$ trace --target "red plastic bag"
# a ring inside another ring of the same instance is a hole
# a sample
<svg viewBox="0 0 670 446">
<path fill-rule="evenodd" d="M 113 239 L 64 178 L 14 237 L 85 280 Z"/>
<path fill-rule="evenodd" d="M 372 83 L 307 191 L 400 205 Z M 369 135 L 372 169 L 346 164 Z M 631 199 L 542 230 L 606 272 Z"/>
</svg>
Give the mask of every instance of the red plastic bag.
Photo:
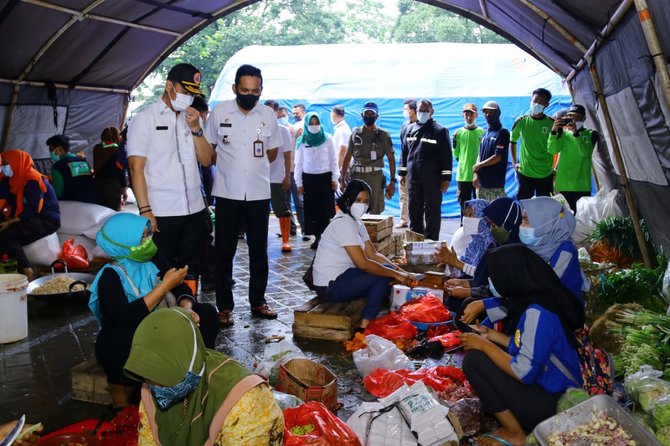
<svg viewBox="0 0 670 446">
<path fill-rule="evenodd" d="M 311 401 L 283 411 L 285 423 L 284 440 L 284 446 L 361 446 L 359 439 L 351 429 L 319 402 Z"/>
<path fill-rule="evenodd" d="M 392 341 L 398 339 L 411 339 L 417 336 L 418 331 L 416 327 L 410 322 L 396 313 L 393 312 L 387 315 L 377 318 L 371 321 L 367 326 L 364 332 L 365 336 L 372 334 L 379 336 Z"/>
<path fill-rule="evenodd" d="M 444 392 L 459 386 L 468 386 L 465 375 L 462 370 L 452 366 L 437 366 L 437 367 L 422 369 L 415 371 L 403 369 L 393 371 L 381 369 L 376 370 L 363 379 L 366 390 L 376 397 L 381 398 L 388 396 L 404 384 L 410 386 L 418 381 L 422 381 L 427 386 L 432 388 L 438 392 Z"/>
<path fill-rule="evenodd" d="M 429 336 L 429 341 L 433 342 L 434 341 L 439 341 L 443 346 L 447 350 L 460 346 L 461 342 L 458 336 L 460 334 L 460 330 L 447 333 L 430 337 Z"/>
<path fill-rule="evenodd" d="M 410 300 L 401 306 L 398 312 L 402 316 L 410 321 L 428 323 L 445 322 L 451 320 L 451 314 L 444 306 L 438 297 L 429 292 L 424 296 L 417 299 Z"/>
<path fill-rule="evenodd" d="M 74 244 L 74 238 L 69 238 L 63 243 L 61 251 L 57 259 L 63 260 L 67 265 L 67 269 L 77 270 L 89 268 L 88 254 L 84 246 Z"/>
</svg>

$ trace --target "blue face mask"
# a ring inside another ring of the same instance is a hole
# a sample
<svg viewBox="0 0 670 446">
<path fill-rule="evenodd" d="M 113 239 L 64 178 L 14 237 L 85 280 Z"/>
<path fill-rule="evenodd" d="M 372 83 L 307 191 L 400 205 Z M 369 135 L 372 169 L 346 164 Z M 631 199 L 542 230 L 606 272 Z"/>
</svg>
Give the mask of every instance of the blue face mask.
<svg viewBox="0 0 670 446">
<path fill-rule="evenodd" d="M 494 297 L 502 298 L 502 295 L 498 292 L 494 286 L 492 281 L 490 277 L 488 279 L 488 286 L 491 293 Z"/>
<path fill-rule="evenodd" d="M 535 237 L 535 229 L 531 227 L 519 227 L 519 236 L 520 240 L 524 245 L 531 246 L 536 246 L 540 241 L 542 237 Z"/>
<path fill-rule="evenodd" d="M 53 162 L 58 162 L 60 160 L 60 156 L 53 151 L 51 153 L 50 151 L 50 156 Z"/>
<path fill-rule="evenodd" d="M 2 171 L 3 175 L 9 178 L 10 178 L 13 176 L 13 172 L 11 166 L 9 165 L 2 165 Z"/>
<path fill-rule="evenodd" d="M 189 370 L 181 381 L 174 386 L 168 387 L 149 385 L 148 386 L 154 397 L 157 405 L 161 410 L 165 410 L 171 407 L 177 403 L 183 400 L 189 395 L 197 389 L 204 372 L 205 366 L 204 362 L 199 374 L 193 373 L 193 368 L 197 352 L 196 333 L 191 322 L 191 327 L 193 331 L 193 337 L 194 341 L 193 350 L 193 355 L 189 366 Z M 179 314 L 188 319 L 189 317 L 180 312 Z"/>
<path fill-rule="evenodd" d="M 287 126 L 289 125 L 289 121 L 288 117 L 283 117 L 277 119 L 278 124 L 282 126 Z"/>
<path fill-rule="evenodd" d="M 425 124 L 430 118 L 430 112 L 417 112 L 417 117 L 418 121 L 422 124 Z"/>
</svg>

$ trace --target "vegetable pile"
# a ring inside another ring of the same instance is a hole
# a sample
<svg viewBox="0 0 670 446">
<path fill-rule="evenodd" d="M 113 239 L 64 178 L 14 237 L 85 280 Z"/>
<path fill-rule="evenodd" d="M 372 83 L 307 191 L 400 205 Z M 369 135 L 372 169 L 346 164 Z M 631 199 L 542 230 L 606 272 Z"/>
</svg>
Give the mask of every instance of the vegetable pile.
<svg viewBox="0 0 670 446">
<path fill-rule="evenodd" d="M 578 426 L 566 433 L 554 433 L 548 439 L 549 446 L 567 446 L 577 444 L 589 444 L 592 446 L 636 446 L 637 444 L 612 417 L 604 415 L 594 415 L 592 420 Z"/>
<path fill-rule="evenodd" d="M 616 216 L 607 218 L 597 223 L 595 230 L 588 238 L 586 242 L 592 245 L 589 251 L 592 259 L 597 262 L 610 262 L 615 263 L 621 267 L 627 268 L 635 261 L 639 261 L 642 257 L 636 236 L 632 220 L 630 217 L 620 217 Z M 642 231 L 647 247 L 648 252 L 653 255 L 655 250 L 644 220 L 640 221 Z"/>
</svg>

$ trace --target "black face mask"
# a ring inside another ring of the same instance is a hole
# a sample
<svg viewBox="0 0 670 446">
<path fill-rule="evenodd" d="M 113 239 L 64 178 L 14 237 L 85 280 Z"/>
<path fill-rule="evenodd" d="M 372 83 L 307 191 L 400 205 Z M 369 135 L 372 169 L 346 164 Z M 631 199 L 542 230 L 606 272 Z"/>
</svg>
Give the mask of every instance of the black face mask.
<svg viewBox="0 0 670 446">
<path fill-rule="evenodd" d="M 363 120 L 366 126 L 371 126 L 376 122 L 377 118 L 378 117 L 369 116 L 365 116 L 364 115 Z"/>
<path fill-rule="evenodd" d="M 255 106 L 258 101 L 260 97 L 259 95 L 247 94 L 248 95 L 237 94 L 236 97 L 237 102 L 240 107 L 245 110 L 251 110 Z"/>
</svg>

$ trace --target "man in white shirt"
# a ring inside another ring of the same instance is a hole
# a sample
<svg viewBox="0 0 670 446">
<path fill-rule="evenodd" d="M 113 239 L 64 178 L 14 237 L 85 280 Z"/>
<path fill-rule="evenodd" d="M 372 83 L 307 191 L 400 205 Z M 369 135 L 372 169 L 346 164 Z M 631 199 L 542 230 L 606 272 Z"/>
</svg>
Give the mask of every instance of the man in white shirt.
<svg viewBox="0 0 670 446">
<path fill-rule="evenodd" d="M 140 214 L 150 220 L 154 239 L 160 255 L 173 266 L 189 266 L 189 274 L 200 274 L 202 240 L 205 235 L 207 213 L 201 187 L 198 162 L 204 166 L 211 165 L 214 153 L 211 145 L 204 137 L 199 112 L 191 106 L 194 96 L 203 94 L 200 88 L 201 74 L 193 65 L 184 63 L 176 65 L 169 71 L 164 92 L 160 100 L 138 113 L 130 123 L 128 131 L 127 150 L 133 188 Z"/>
<path fill-rule="evenodd" d="M 255 317 L 274 319 L 278 314 L 268 307 L 265 298 L 268 276 L 267 238 L 268 234 L 270 190 L 270 163 L 276 159 L 282 140 L 274 111 L 269 107 L 258 103 L 262 90 L 262 75 L 259 69 L 250 65 L 243 65 L 238 68 L 232 89 L 237 98 L 219 103 L 209 116 L 206 131 L 206 138 L 217 150 L 217 169 L 212 193 L 216 198 L 216 217 L 215 240 L 216 261 L 218 274 L 215 285 L 220 324 L 227 327 L 234 323 L 232 312 L 234 305 L 232 286 L 233 259 L 236 252 L 240 219 L 244 217 L 250 261 L 249 299 L 252 313 Z"/>
<path fill-rule="evenodd" d="M 347 151 L 348 143 L 351 136 L 351 128 L 344 119 L 345 113 L 345 108 L 341 105 L 336 105 L 331 112 L 331 121 L 334 125 L 334 130 L 333 137 L 338 155 L 338 165 L 341 172 L 342 170 L 342 164 Z"/>
<path fill-rule="evenodd" d="M 292 248 L 289 241 L 292 215 L 287 203 L 285 192 L 290 189 L 291 181 L 290 177 L 292 136 L 290 131 L 286 125 L 282 125 L 279 114 L 279 106 L 277 102 L 273 100 L 265 100 L 264 105 L 268 106 L 274 110 L 277 116 L 282 141 L 277 158 L 271 162 L 270 168 L 271 205 L 274 213 L 279 221 L 282 240 L 281 252 L 291 252 Z"/>
</svg>

